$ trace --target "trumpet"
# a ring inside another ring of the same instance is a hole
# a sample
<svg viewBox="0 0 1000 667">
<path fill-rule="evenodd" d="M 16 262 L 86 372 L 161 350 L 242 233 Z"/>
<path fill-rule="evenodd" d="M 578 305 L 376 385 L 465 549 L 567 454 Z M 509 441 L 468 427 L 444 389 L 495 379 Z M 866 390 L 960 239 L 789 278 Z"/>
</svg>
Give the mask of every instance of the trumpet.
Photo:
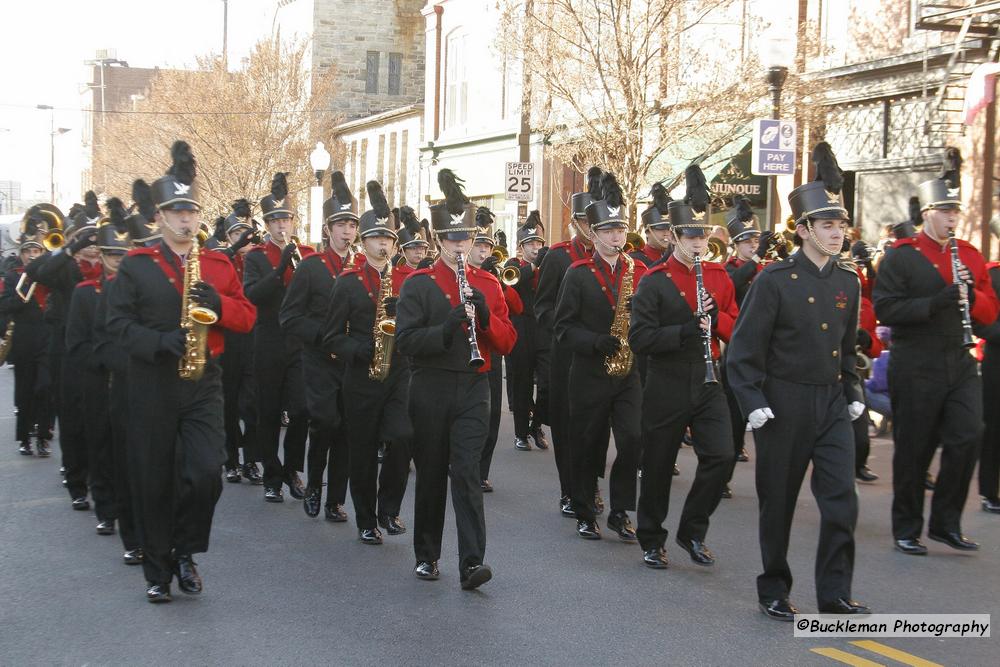
<svg viewBox="0 0 1000 667">
<path fill-rule="evenodd" d="M 281 232 L 279 240 L 284 241 L 283 246 L 292 243 L 295 247 L 291 257 L 291 265 L 294 272 L 302 258 L 301 252 L 297 249 L 300 242 L 298 238 L 293 235 L 289 236 Z"/>
<path fill-rule="evenodd" d="M 782 259 L 781 251 L 784 250 L 785 255 L 790 254 L 794 249 L 794 245 L 791 239 L 793 234 L 785 229 L 784 231 L 773 233 L 769 236 L 767 250 L 764 259 L 766 263 L 778 261 Z"/>
<path fill-rule="evenodd" d="M 520 279 L 520 271 L 518 267 L 511 265 L 498 268 L 497 272 L 497 276 L 501 283 L 507 286 L 514 286 Z M 491 257 L 496 258 L 496 263 L 498 267 L 509 260 L 509 254 L 505 247 L 501 246 L 497 246 L 491 253 Z"/>
</svg>

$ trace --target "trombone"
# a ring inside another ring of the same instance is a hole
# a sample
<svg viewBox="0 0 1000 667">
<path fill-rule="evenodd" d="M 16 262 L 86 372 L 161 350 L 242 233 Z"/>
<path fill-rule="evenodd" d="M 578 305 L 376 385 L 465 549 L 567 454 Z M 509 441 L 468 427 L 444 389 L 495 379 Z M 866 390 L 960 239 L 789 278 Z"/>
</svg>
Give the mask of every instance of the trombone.
<svg viewBox="0 0 1000 667">
<path fill-rule="evenodd" d="M 520 270 L 515 266 L 507 266 L 499 267 L 509 260 L 509 254 L 505 247 L 497 245 L 491 253 L 491 257 L 496 258 L 496 263 L 498 267 L 498 277 L 501 283 L 507 286 L 514 286 L 520 279 Z"/>
</svg>

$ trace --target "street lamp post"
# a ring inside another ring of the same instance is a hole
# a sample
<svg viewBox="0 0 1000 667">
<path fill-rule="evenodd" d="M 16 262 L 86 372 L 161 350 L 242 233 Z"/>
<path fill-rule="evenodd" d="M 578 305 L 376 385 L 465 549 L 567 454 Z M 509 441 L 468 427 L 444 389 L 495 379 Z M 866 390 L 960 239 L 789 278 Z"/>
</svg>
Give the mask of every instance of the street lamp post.
<svg viewBox="0 0 1000 667">
<path fill-rule="evenodd" d="M 767 69 L 765 79 L 771 99 L 771 119 L 780 119 L 782 89 L 787 77 L 790 63 L 794 56 L 792 41 L 783 34 L 774 33 L 760 41 L 760 60 Z M 780 214 L 781 208 L 777 188 L 777 175 L 770 175 L 768 179 L 767 206 L 767 217 L 766 230 L 777 230 L 780 226 Z"/>
<path fill-rule="evenodd" d="M 54 140 L 56 136 L 69 132 L 69 128 L 61 128 L 56 129 L 54 125 L 54 107 L 50 105 L 39 104 L 35 107 L 40 110 L 48 110 L 50 113 L 50 202 L 55 204 L 56 195 L 55 192 L 54 166 Z"/>
<path fill-rule="evenodd" d="M 329 168 L 331 160 L 331 155 L 325 148 L 323 142 L 317 142 L 314 150 L 310 153 L 309 160 L 316 179 L 316 184 L 310 188 L 310 210 L 309 243 L 314 244 L 322 244 L 322 228 L 323 190 L 322 181 L 324 174 Z"/>
</svg>

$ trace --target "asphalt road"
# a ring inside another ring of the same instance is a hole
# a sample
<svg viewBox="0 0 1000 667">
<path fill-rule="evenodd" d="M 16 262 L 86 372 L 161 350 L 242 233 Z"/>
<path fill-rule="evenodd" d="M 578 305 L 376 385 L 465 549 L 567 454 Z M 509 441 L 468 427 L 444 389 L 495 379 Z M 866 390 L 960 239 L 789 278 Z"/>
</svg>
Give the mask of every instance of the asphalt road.
<svg viewBox="0 0 1000 667">
<path fill-rule="evenodd" d="M 513 450 L 510 416 L 506 413 L 492 476 L 497 492 L 487 496 L 488 559 L 496 578 L 476 593 L 459 590 L 456 542 L 450 508 L 438 583 L 414 580 L 411 535 L 389 538 L 381 548 L 359 544 L 354 526 L 309 519 L 290 497 L 281 505 L 264 504 L 261 487 L 226 484 L 216 515 L 211 551 L 197 558 L 207 589 L 199 598 L 176 593 L 173 604 L 146 604 L 141 569 L 123 565 L 119 538 L 96 536 L 92 512 L 74 512 L 60 483 L 58 454 L 47 460 L 19 456 L 13 439 L 12 372 L 2 368 L 0 378 L 0 510 L 0 664 L 491 664 L 837 665 L 837 661 L 813 650 L 834 647 L 850 665 L 901 664 L 874 651 L 895 648 L 907 664 L 997 665 L 997 639 L 884 639 L 863 647 L 842 639 L 794 639 L 791 625 L 767 620 L 755 607 L 755 582 L 759 567 L 753 463 L 738 465 L 733 485 L 736 498 L 721 502 L 707 538 L 719 561 L 714 568 L 696 567 L 670 540 L 671 569 L 656 572 L 642 567 L 639 547 L 607 539 L 592 543 L 575 537 L 574 522 L 558 514 L 556 473 L 551 452 Z M 875 441 L 871 465 L 884 478 L 874 485 L 862 485 L 854 594 L 876 611 L 890 613 L 991 613 L 1000 620 L 1000 518 L 981 512 L 973 495 L 963 521 L 966 533 L 984 544 L 977 555 L 960 554 L 931 541 L 928 558 L 907 557 L 892 551 L 889 524 L 891 443 Z M 793 530 L 790 561 L 797 579 L 791 598 L 803 612 L 814 612 L 813 561 L 819 515 L 805 483 Z M 692 450 L 681 451 L 669 529 L 673 530 L 696 463 Z M 403 520 L 412 523 L 412 485 L 404 505 Z"/>
</svg>

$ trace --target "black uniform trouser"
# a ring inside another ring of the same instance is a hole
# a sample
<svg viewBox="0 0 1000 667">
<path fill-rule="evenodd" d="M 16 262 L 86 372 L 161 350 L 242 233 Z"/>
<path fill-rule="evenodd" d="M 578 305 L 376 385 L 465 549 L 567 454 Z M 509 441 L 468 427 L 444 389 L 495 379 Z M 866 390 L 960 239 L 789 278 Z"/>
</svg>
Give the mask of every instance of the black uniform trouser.
<svg viewBox="0 0 1000 667">
<path fill-rule="evenodd" d="M 480 478 L 484 480 L 488 479 L 492 460 L 498 438 L 501 418 L 503 387 L 502 355 L 491 354 L 491 367 L 488 376 L 490 396 L 490 409 L 488 429 L 485 439 L 480 460 Z"/>
<path fill-rule="evenodd" d="M 50 386 L 48 391 L 47 408 L 47 423 L 44 429 L 40 423 L 38 428 L 46 438 L 51 437 L 57 418 L 60 422 L 60 451 L 62 451 L 62 425 L 61 421 L 62 395 L 63 359 L 65 355 L 65 326 L 61 323 L 49 324 L 48 361 L 50 376 Z M 65 467 L 65 454 L 63 454 L 63 464 Z"/>
<path fill-rule="evenodd" d="M 637 516 L 637 535 L 643 550 L 662 548 L 669 532 L 662 525 L 668 514 L 672 471 L 685 429 L 691 427 L 693 445 L 698 461 L 695 477 L 681 513 L 677 535 L 679 539 L 704 541 L 711 516 L 718 504 L 732 466 L 732 435 L 725 393 L 720 384 L 704 385 L 705 366 L 703 362 L 666 362 L 650 361 L 643 393 L 642 412 L 642 476 Z"/>
<path fill-rule="evenodd" d="M 240 464 L 239 449 L 243 448 L 243 464 L 260 461 L 259 442 L 256 434 L 257 418 L 251 348 L 238 336 L 248 336 L 248 334 L 228 334 L 226 338 L 227 347 L 221 358 L 222 376 L 224 395 L 224 422 L 226 434 L 227 467 L 234 468 Z"/>
<path fill-rule="evenodd" d="M 32 428 L 37 424 L 39 431 L 39 438 L 46 438 L 46 424 L 50 423 L 49 415 L 51 411 L 49 393 L 51 388 L 43 390 L 44 386 L 40 384 L 40 374 L 45 372 L 43 365 L 36 359 L 18 359 L 14 365 L 14 402 L 17 409 L 16 424 L 16 439 L 20 442 L 29 442 Z"/>
<path fill-rule="evenodd" d="M 525 345 L 517 344 L 507 358 L 508 378 L 514 421 L 514 430 L 517 437 L 526 438 L 529 432 L 539 428 L 545 423 L 549 423 L 548 408 L 549 399 L 548 386 L 550 370 L 548 349 L 536 349 L 534 341 L 526 341 Z"/>
<path fill-rule="evenodd" d="M 60 405 L 59 409 L 60 431 L 59 436 L 67 489 L 71 498 L 86 497 L 88 493 L 88 443 L 86 435 L 87 416 L 84 403 L 86 391 L 82 377 L 83 370 L 72 367 L 69 355 L 62 354 L 62 380 L 60 384 Z"/>
<path fill-rule="evenodd" d="M 110 379 L 110 396 L 109 403 L 111 423 L 113 481 L 119 535 L 126 550 L 133 550 L 140 547 L 136 526 L 132 488 L 132 478 L 129 467 L 128 410 L 128 394 L 127 373 L 112 373 Z"/>
<path fill-rule="evenodd" d="M 264 466 L 264 486 L 278 488 L 291 476 L 304 468 L 305 442 L 309 429 L 309 421 L 305 406 L 303 366 L 300 353 L 287 354 L 279 350 L 266 350 L 254 355 L 254 374 L 256 382 L 259 450 Z M 288 411 L 289 421 L 283 441 L 283 461 L 278 457 L 279 443 L 281 436 L 281 413 L 284 409 Z"/>
<path fill-rule="evenodd" d="M 573 360 L 568 380 L 574 391 L 574 397 L 570 405 L 572 456 L 572 507 L 579 520 L 594 520 L 593 504 L 598 475 L 606 468 L 609 423 L 615 439 L 616 454 L 609 479 L 610 493 L 610 508 L 612 512 L 634 510 L 636 505 L 638 452 L 641 445 L 640 422 L 642 394 L 638 373 L 635 369 L 623 378 L 610 378 L 605 371 L 603 358 L 577 356 Z"/>
<path fill-rule="evenodd" d="M 107 372 L 80 371 L 84 381 L 85 434 L 87 443 L 88 479 L 91 496 L 94 502 L 95 514 L 99 521 L 113 521 L 117 519 L 117 501 L 115 495 L 113 450 L 109 387 Z"/>
<path fill-rule="evenodd" d="M 129 387 L 142 387 L 142 391 L 133 391 L 129 397 L 130 417 L 129 427 L 130 459 L 137 523 L 145 557 L 143 569 L 148 582 L 164 584 L 171 582 L 175 554 L 188 555 L 207 551 L 215 505 L 222 491 L 221 468 L 226 459 L 221 368 L 213 360 L 206 365 L 203 378 L 197 382 L 182 380 L 177 376 L 177 359 L 170 357 L 162 362 L 150 364 L 131 359 L 129 371 Z"/>
<path fill-rule="evenodd" d="M 852 421 L 852 427 L 854 435 L 855 447 L 855 465 L 858 470 L 867 465 L 871 444 L 869 432 L 869 420 L 867 407 L 858 419 Z M 864 385 L 862 381 L 861 386 L 863 398 L 861 402 L 868 404 L 864 393 Z"/>
<path fill-rule="evenodd" d="M 985 419 L 985 428 L 979 465 L 979 491 L 981 496 L 995 500 L 1000 496 L 1000 346 L 995 347 L 987 344 L 981 367 L 983 391 L 983 412 Z"/>
<path fill-rule="evenodd" d="M 408 411 L 409 371 L 394 371 L 384 383 L 368 379 L 366 369 L 351 369 L 345 378 L 344 391 L 345 400 L 352 408 L 346 413 L 347 427 L 350 444 L 350 488 L 358 529 L 376 528 L 378 516 L 398 516 L 408 479 L 412 433 Z M 386 445 L 380 472 L 378 462 L 378 449 L 384 441 Z"/>
<path fill-rule="evenodd" d="M 317 489 L 322 489 L 324 472 L 327 476 L 327 499 L 325 504 L 330 507 L 344 504 L 347 494 L 350 465 L 350 452 L 346 426 L 342 423 L 334 427 L 325 420 L 310 418 L 309 423 L 309 439 L 307 455 L 307 486 Z"/>
<path fill-rule="evenodd" d="M 745 447 L 746 423 L 746 418 L 742 413 L 737 400 L 729 385 L 727 376 L 725 359 L 723 358 L 717 365 L 719 377 L 725 394 L 729 415 L 733 449 L 733 458 L 727 478 L 727 483 L 732 479 L 737 461 L 739 455 Z"/>
<path fill-rule="evenodd" d="M 817 600 L 821 606 L 841 598 L 850 598 L 855 552 L 854 532 L 858 513 L 858 500 L 854 478 L 854 441 L 842 385 L 809 385 L 768 378 L 762 389 L 776 416 L 754 432 L 756 447 L 756 482 L 759 506 L 759 532 L 763 571 L 757 578 L 758 597 L 762 600 L 787 598 L 794 582 L 786 557 L 797 498 L 810 461 L 813 466 L 811 488 L 820 512 L 820 531 L 815 567 Z"/>
<path fill-rule="evenodd" d="M 489 422 L 490 399 L 488 379 L 485 374 L 416 367 L 412 369 L 409 399 L 409 412 L 415 435 L 412 450 L 416 469 L 414 535 L 414 548 L 416 561 L 437 561 L 440 557 L 449 479 L 458 536 L 459 566 L 464 568 L 483 563 L 486 544 L 486 534 L 479 464 Z"/>
<path fill-rule="evenodd" d="M 957 340 L 949 348 L 932 356 L 922 349 L 911 348 L 909 342 L 897 342 L 890 357 L 888 375 L 893 417 L 893 480 L 892 527 L 894 539 L 916 539 L 922 534 L 925 475 L 937 445 L 941 444 L 940 467 L 932 499 L 928 529 L 935 532 L 960 532 L 962 511 L 967 495 L 983 435 L 983 413 L 982 386 L 975 362 Z"/>
<path fill-rule="evenodd" d="M 572 360 L 572 351 L 554 341 L 551 350 L 549 376 L 549 418 L 555 462 L 559 478 L 561 498 L 571 496 L 573 490 L 572 479 L 572 439 L 569 431 L 570 423 L 570 398 L 569 377 Z"/>
</svg>

